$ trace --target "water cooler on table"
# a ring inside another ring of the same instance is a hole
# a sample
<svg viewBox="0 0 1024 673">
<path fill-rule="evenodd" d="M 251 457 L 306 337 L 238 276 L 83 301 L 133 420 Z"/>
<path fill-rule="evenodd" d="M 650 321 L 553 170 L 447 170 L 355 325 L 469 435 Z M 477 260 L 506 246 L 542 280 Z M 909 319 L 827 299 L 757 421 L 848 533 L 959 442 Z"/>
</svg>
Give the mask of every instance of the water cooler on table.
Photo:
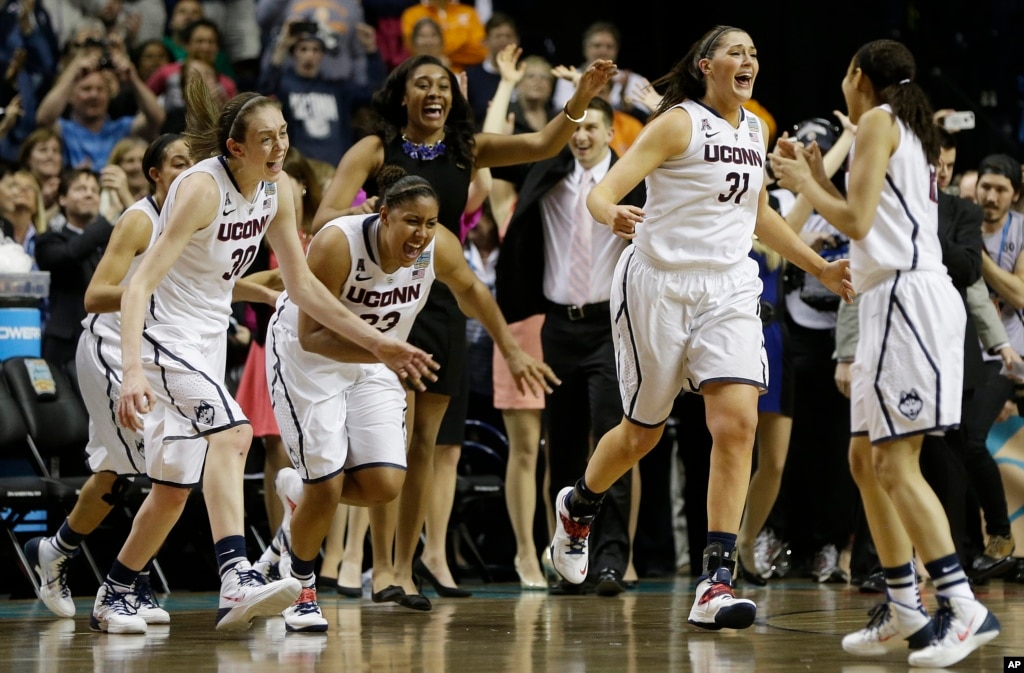
<svg viewBox="0 0 1024 673">
<path fill-rule="evenodd" d="M 41 300 L 49 296 L 50 272 L 27 272 L 25 273 L 0 273 L 0 361 L 19 356 L 41 357 L 41 317 L 39 307 Z"/>
</svg>

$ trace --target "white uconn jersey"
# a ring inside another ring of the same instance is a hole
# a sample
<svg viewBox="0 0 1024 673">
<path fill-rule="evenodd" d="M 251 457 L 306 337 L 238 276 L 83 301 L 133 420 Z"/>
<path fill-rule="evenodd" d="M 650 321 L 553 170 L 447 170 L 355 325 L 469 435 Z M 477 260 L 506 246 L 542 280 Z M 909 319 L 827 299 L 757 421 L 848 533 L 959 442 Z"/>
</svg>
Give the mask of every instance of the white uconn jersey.
<svg viewBox="0 0 1024 673">
<path fill-rule="evenodd" d="M 337 218 L 324 225 L 324 229 L 335 227 L 341 230 L 347 237 L 351 254 L 351 267 L 339 300 L 352 312 L 380 331 L 400 340 L 406 340 L 417 315 L 424 304 L 435 277 L 434 266 L 435 238 L 425 248 L 411 267 L 400 267 L 394 273 L 386 273 L 380 266 L 381 257 L 377 242 L 380 219 L 378 215 L 353 215 Z M 278 302 L 280 324 L 296 334 L 298 309 L 284 292 Z"/>
<path fill-rule="evenodd" d="M 646 218 L 636 229 L 635 245 L 650 258 L 672 267 L 696 264 L 724 267 L 746 260 L 755 226 L 760 191 L 764 180 L 765 150 L 760 119 L 741 108 L 739 126 L 735 128 L 715 111 L 695 101 L 689 100 L 678 105 L 691 117 L 692 127 L 690 144 L 682 154 L 665 161 L 646 178 L 647 200 L 644 206 Z"/>
<path fill-rule="evenodd" d="M 145 250 L 134 257 L 130 263 L 127 273 L 121 283 L 122 286 L 126 286 L 138 268 L 146 251 L 150 249 L 156 240 L 160 232 L 159 223 L 160 211 L 152 197 L 148 196 L 132 204 L 125 212 L 139 211 L 149 218 L 151 225 L 150 237 Z M 89 314 L 83 321 L 82 325 L 95 336 L 107 339 L 115 339 L 120 343 L 120 311 L 107 313 Z"/>
<path fill-rule="evenodd" d="M 1013 273 L 1018 259 L 1024 250 L 1024 215 L 1010 209 L 1003 227 L 991 234 L 983 234 L 985 248 L 990 257 L 1004 270 Z M 1017 353 L 1024 353 L 1024 313 L 1016 309 L 1011 302 L 999 300 L 1000 314 L 1011 345 Z"/>
<path fill-rule="evenodd" d="M 154 293 L 148 324 L 158 323 L 179 325 L 199 334 L 223 334 L 228 327 L 233 286 L 253 262 L 267 228 L 277 213 L 277 187 L 275 183 L 261 182 L 251 203 L 240 193 L 223 157 L 214 157 L 202 161 L 181 174 L 171 186 L 161 216 L 161 229 L 166 228 L 167 219 L 173 211 L 178 189 L 186 177 L 196 173 L 209 173 L 215 180 L 222 196 L 216 216 L 210 225 L 194 233 L 182 253 Z"/>
<path fill-rule="evenodd" d="M 939 271 L 946 274 L 938 236 L 938 208 L 933 166 L 929 163 L 921 142 L 903 122 L 897 118 L 900 135 L 899 145 L 890 157 L 878 207 L 868 234 L 860 241 L 851 241 L 851 269 L 853 285 L 861 293 L 899 271 Z M 856 151 L 856 144 L 850 150 L 850 164 Z M 892 114 L 891 107 L 883 104 L 883 109 Z"/>
</svg>

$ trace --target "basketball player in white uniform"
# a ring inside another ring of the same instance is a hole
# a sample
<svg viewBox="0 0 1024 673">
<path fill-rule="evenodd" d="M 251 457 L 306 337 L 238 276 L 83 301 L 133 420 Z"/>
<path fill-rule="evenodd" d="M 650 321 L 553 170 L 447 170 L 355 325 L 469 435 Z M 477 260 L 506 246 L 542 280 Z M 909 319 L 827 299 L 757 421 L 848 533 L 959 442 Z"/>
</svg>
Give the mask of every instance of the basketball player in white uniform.
<svg viewBox="0 0 1024 673">
<path fill-rule="evenodd" d="M 79 340 L 76 366 L 83 400 L 89 413 L 89 441 L 86 447 L 87 462 L 93 474 L 83 487 L 73 509 L 54 536 L 34 538 L 26 544 L 25 553 L 39 580 L 41 600 L 59 617 L 73 617 L 75 609 L 67 583 L 67 564 L 85 539 L 120 501 L 134 475 L 146 473 L 143 440 L 139 433 L 116 424 L 115 415 L 121 380 L 119 306 L 123 283 L 134 271 L 140 258 L 156 238 L 160 207 L 174 178 L 191 164 L 184 140 L 178 134 L 165 134 L 152 143 L 143 158 L 143 170 L 154 190 L 153 194 L 131 205 L 118 219 L 103 258 L 87 288 L 85 299 L 89 313 L 83 322 L 85 329 Z M 143 572 L 136 581 L 130 593 L 139 615 L 149 623 L 166 623 L 170 616 L 155 603 L 149 584 L 149 572 Z"/>
<path fill-rule="evenodd" d="M 301 598 L 283 614 L 289 631 L 325 631 L 328 625 L 316 601 L 314 564 L 338 503 L 371 506 L 371 530 L 374 541 L 374 574 L 388 580 L 394 525 L 386 522 L 386 507 L 401 491 L 406 469 L 406 392 L 396 376 L 364 349 L 354 347 L 301 313 L 286 293 L 281 296 L 268 338 L 267 371 L 276 417 L 292 461 L 304 481 L 303 495 L 291 517 L 291 573 L 304 584 Z M 345 216 L 328 222 L 311 242 L 308 254 L 311 268 L 352 312 L 383 333 L 405 340 L 436 276 L 450 288 L 465 311 L 485 324 L 521 385 L 539 394 L 555 379 L 549 368 L 523 352 L 512 337 L 491 294 L 467 266 L 459 240 L 438 222 L 438 197 L 427 180 L 387 166 L 381 178 L 386 184 L 380 214 Z M 412 604 L 417 601 L 391 586 L 388 600 Z"/>
<path fill-rule="evenodd" d="M 120 351 L 120 314 L 116 309 L 112 312 L 90 313 L 83 322 L 86 330 L 79 342 L 76 361 L 82 395 L 90 417 L 90 439 L 87 447 L 88 463 L 93 472 L 108 470 L 118 474 L 145 474 L 145 452 L 143 438 L 132 429 L 118 425 L 115 416 L 121 376 Z M 148 196 L 127 208 L 121 227 L 137 221 L 136 236 L 146 246 L 130 259 L 122 284 L 126 284 L 137 268 L 143 254 L 149 249 L 158 235 L 159 207 L 153 196 Z"/>
<path fill-rule="evenodd" d="M 842 645 L 850 653 L 871 656 L 910 647 L 909 664 L 934 668 L 953 665 L 999 634 L 999 621 L 975 598 L 956 553 L 943 507 L 920 473 L 922 436 L 958 426 L 960 420 L 966 311 L 941 261 L 934 165 L 939 159 L 940 143 L 927 96 L 914 81 L 915 61 L 906 46 L 888 39 L 863 45 L 853 58 L 842 84 L 850 119 L 858 128 L 850 156 L 845 199 L 820 173 L 820 153 L 783 148 L 771 159 L 781 185 L 804 194 L 817 211 L 851 239 L 851 270 L 859 293 L 859 341 L 851 371 L 851 470 L 860 491 L 887 585 L 887 602 L 877 608 L 867 627 L 844 637 Z M 918 593 L 913 557 L 916 552 L 934 583 L 939 606 L 935 621 L 931 620 Z"/>
<path fill-rule="evenodd" d="M 429 370 L 430 358 L 407 344 L 380 334 L 341 306 L 308 270 L 297 237 L 290 181 L 281 179 L 283 160 L 288 148 L 287 127 L 277 102 L 253 93 L 240 94 L 220 109 L 198 79 L 185 90 L 191 124 L 186 131 L 192 156 L 204 158 L 174 181 L 161 214 L 161 234 L 129 282 L 122 299 L 122 354 L 124 374 L 117 418 L 124 425 L 145 431 L 147 471 L 156 486 L 138 512 L 131 532 L 96 600 L 104 608 L 97 620 L 125 632 L 145 632 L 145 624 L 118 600 L 144 564 L 155 554 L 181 512 L 188 489 L 202 481 L 222 582 L 217 628 L 223 630 L 247 629 L 255 616 L 277 614 L 296 599 L 302 587 L 292 578 L 269 583 L 252 569 L 246 555 L 242 485 L 246 453 L 251 442 L 251 428 L 224 383 L 225 339 L 234 284 L 250 265 L 265 233 L 277 253 L 283 281 L 299 306 L 372 351 L 415 384 Z M 208 441 L 204 451 L 177 442 L 197 437 Z"/>
<path fill-rule="evenodd" d="M 836 292 L 849 293 L 845 260 L 828 264 L 801 241 L 767 202 L 764 178 L 767 132 L 759 119 L 745 110 L 759 68 L 756 47 L 744 30 L 721 26 L 706 33 L 661 83 L 666 85 L 663 103 L 625 155 L 592 190 L 586 204 L 597 221 L 611 226 L 614 233 L 635 242 L 622 253 L 613 281 L 611 304 L 624 418 L 601 439 L 580 482 L 559 492 L 552 559 L 566 581 L 581 583 L 587 574 L 587 536 L 606 489 L 658 443 L 675 397 L 682 391 L 702 393 L 713 443 L 708 501 L 708 534 L 703 568 L 689 622 L 706 629 L 750 627 L 757 611 L 753 601 L 736 598 L 731 587 L 737 535 L 746 498 L 757 418 L 757 397 L 767 387 L 767 368 L 759 310 L 761 289 L 757 264 L 748 257 L 753 234 Z M 616 203 L 643 178 L 647 184 L 648 199 L 643 209 Z"/>
<path fill-rule="evenodd" d="M 86 305 L 91 312 L 83 322 L 86 329 L 78 344 L 77 367 L 82 394 L 89 416 L 90 439 L 86 449 L 88 464 L 94 474 L 79 496 L 73 511 L 56 537 L 44 539 L 63 551 L 67 545 L 63 537 L 82 538 L 96 528 L 128 486 L 131 476 L 146 473 L 144 438 L 135 429 L 118 424 L 116 414 L 122 374 L 121 351 L 120 301 L 124 288 L 159 235 L 160 229 L 159 216 L 170 187 L 176 177 L 192 165 L 184 139 L 178 134 L 165 134 L 152 143 L 143 159 L 143 170 L 154 187 L 154 194 L 132 204 L 120 218 L 102 259 L 86 293 Z M 138 615 L 149 624 L 167 623 L 170 615 L 156 604 L 149 588 L 148 568 L 136 579 L 132 592 Z M 277 293 L 243 280 L 236 288 L 235 301 L 274 301 Z M 205 439 L 183 439 L 180 443 L 193 445 L 190 450 L 205 450 Z M 98 618 L 92 626 L 98 630 L 106 630 L 111 626 Z"/>
</svg>

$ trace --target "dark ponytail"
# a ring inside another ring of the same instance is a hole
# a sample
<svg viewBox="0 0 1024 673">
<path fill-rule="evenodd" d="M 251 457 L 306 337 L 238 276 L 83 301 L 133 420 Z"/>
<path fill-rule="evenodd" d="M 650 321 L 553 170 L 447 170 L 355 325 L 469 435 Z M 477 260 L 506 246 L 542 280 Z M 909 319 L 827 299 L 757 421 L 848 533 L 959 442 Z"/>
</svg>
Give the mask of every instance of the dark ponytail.
<svg viewBox="0 0 1024 673">
<path fill-rule="evenodd" d="M 151 185 L 155 186 L 155 182 L 150 175 L 150 169 L 156 168 L 158 171 L 164 160 L 167 149 L 171 144 L 184 137 L 177 133 L 165 133 L 160 136 L 150 143 L 143 157 L 142 164 L 142 170 L 147 180 Z"/>
<path fill-rule="evenodd" d="M 932 107 L 925 92 L 915 81 L 916 67 L 914 57 L 907 47 L 900 42 L 885 39 L 867 43 L 858 50 L 853 61 L 854 67 L 859 69 L 868 77 L 879 99 L 884 103 L 889 104 L 897 118 L 903 121 L 921 141 L 929 163 L 934 164 L 938 161 L 941 145 L 939 130 L 933 119 Z"/>
<path fill-rule="evenodd" d="M 280 104 L 275 100 L 253 92 L 244 92 L 235 96 L 221 108 L 213 98 L 204 81 L 199 77 L 191 77 L 187 79 L 185 91 L 186 115 L 186 128 L 184 134 L 188 142 L 192 159 L 196 162 L 218 155 L 230 155 L 226 144 L 229 137 L 240 143 L 245 141 L 250 116 L 262 107 L 269 105 L 280 108 Z"/>
<path fill-rule="evenodd" d="M 706 94 L 706 77 L 699 65 L 700 61 L 706 58 L 712 58 L 724 35 L 733 32 L 747 32 L 739 28 L 723 25 L 718 25 L 708 31 L 692 45 L 684 57 L 667 73 L 652 83 L 653 88 L 660 91 L 664 87 L 662 99 L 652 117 L 659 115 L 676 105 L 686 100 L 698 100 Z"/>
</svg>

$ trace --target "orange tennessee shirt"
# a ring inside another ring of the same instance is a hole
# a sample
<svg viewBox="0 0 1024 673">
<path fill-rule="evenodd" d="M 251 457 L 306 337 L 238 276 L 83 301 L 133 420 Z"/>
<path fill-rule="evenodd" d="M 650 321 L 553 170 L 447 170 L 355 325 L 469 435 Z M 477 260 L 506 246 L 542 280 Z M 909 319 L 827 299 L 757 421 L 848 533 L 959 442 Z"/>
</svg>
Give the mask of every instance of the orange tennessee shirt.
<svg viewBox="0 0 1024 673">
<path fill-rule="evenodd" d="M 475 9 L 471 6 L 450 2 L 442 10 L 430 4 L 421 4 L 412 6 L 404 10 L 401 16 L 401 29 L 403 41 L 407 50 L 412 51 L 411 39 L 413 28 L 420 19 L 431 18 L 441 26 L 444 44 L 444 52 L 450 61 L 452 71 L 457 73 L 469 66 L 483 62 L 489 53 L 484 45 L 485 30 Z"/>
</svg>

